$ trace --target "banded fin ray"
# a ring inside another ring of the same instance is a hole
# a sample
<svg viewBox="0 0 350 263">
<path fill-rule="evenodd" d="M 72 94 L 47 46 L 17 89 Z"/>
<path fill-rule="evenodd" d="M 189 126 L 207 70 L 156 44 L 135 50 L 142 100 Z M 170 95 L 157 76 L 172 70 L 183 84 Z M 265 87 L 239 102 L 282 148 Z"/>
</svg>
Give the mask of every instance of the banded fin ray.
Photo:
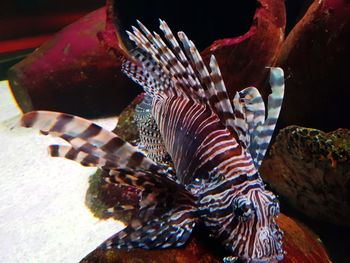
<svg viewBox="0 0 350 263">
<path fill-rule="evenodd" d="M 114 235 L 105 241 L 100 247 L 107 249 L 114 247 L 123 249 L 142 248 L 146 249 L 174 247 L 183 245 L 189 237 L 193 228 L 198 220 L 197 209 L 195 206 L 195 198 L 181 185 L 171 179 L 156 173 L 149 173 L 145 171 L 135 171 L 119 169 L 115 169 L 110 171 L 109 177 L 104 178 L 106 181 L 112 184 L 132 186 L 142 190 L 142 195 L 137 213 L 132 219 L 129 225 L 123 230 Z"/>
<path fill-rule="evenodd" d="M 133 33 L 128 33 L 131 40 L 135 42 L 136 45 L 151 56 L 154 61 L 160 65 L 165 74 L 169 76 L 171 79 L 175 79 L 177 84 L 183 87 L 189 87 L 199 92 L 197 94 L 200 98 L 203 93 L 199 82 L 195 74 L 188 67 L 189 63 L 187 60 L 183 60 L 183 63 L 179 62 L 178 58 L 179 56 L 185 59 L 185 57 L 172 51 L 158 34 L 154 32 L 153 34 L 139 21 L 137 21 L 141 31 L 140 31 L 135 27 L 133 27 Z M 160 20 L 161 26 L 162 31 L 163 30 L 164 34 L 168 36 L 168 39 L 172 39 L 174 45 L 177 45 L 174 41 L 175 37 L 171 37 L 172 33 L 171 32 L 166 33 L 169 29 L 164 21 Z M 170 90 L 166 87 L 162 87 L 158 90 Z M 140 42 L 147 43 L 144 45 L 140 44 Z"/>
<path fill-rule="evenodd" d="M 254 87 L 249 87 L 239 92 L 237 92 L 233 100 L 233 104 L 235 109 L 236 118 L 234 122 L 238 130 L 238 135 L 241 142 L 243 143 L 250 153 L 253 159 L 256 168 L 259 168 L 269 145 L 275 128 L 281 108 L 284 94 L 284 81 L 283 70 L 279 68 L 270 68 L 270 84 L 272 91 L 268 98 L 267 111 L 267 116 L 265 120 L 266 111 L 264 102 L 258 90 Z"/>
<path fill-rule="evenodd" d="M 49 155 L 52 157 L 62 157 L 79 163 L 84 166 L 91 167 L 99 167 L 105 169 L 109 169 L 118 168 L 116 160 L 110 159 L 106 155 L 105 157 L 99 156 L 85 150 L 81 149 L 75 149 L 74 147 L 65 145 L 51 145 L 48 147 Z"/>
<path fill-rule="evenodd" d="M 144 83 L 144 89 L 151 91 L 150 93 L 155 95 L 164 92 L 180 92 L 191 99 L 204 103 L 210 106 L 213 112 L 218 115 L 221 122 L 229 129 L 235 133 L 237 132 L 234 125 L 234 121 L 235 117 L 231 103 L 229 100 L 225 86 L 217 63 L 214 56 L 212 56 L 209 64 L 210 72 L 205 65 L 199 52 L 192 41 L 182 32 L 178 32 L 179 39 L 182 44 L 182 49 L 177 40 L 168 26 L 164 21 L 160 20 L 160 28 L 163 32 L 167 41 L 169 42 L 169 47 L 157 33 L 151 33 L 142 23 L 138 22 L 141 29 L 141 31 L 133 26 L 133 33 L 128 32 L 130 38 L 141 50 L 149 55 L 150 60 L 146 62 L 147 65 L 154 63 L 159 63 L 160 69 L 164 71 L 174 83 L 173 85 L 165 85 L 158 89 L 154 89 L 148 86 Z M 145 62 L 135 57 L 140 63 Z"/>
<path fill-rule="evenodd" d="M 253 153 L 252 157 L 255 163 L 257 163 L 257 167 L 260 167 L 262 161 L 265 156 L 268 147 L 272 138 L 273 133 L 275 129 L 282 106 L 283 99 L 285 86 L 284 83 L 284 71 L 280 68 L 270 68 L 270 77 L 269 82 L 271 87 L 272 93 L 268 96 L 267 113 L 267 117 L 265 121 L 262 125 L 257 126 L 256 130 L 256 134 L 253 141 L 252 140 L 251 150 Z"/>
<path fill-rule="evenodd" d="M 171 80 L 168 75 L 166 75 L 159 65 L 152 59 L 147 55 L 143 53 L 140 49 L 135 49 L 130 51 L 131 55 L 137 59 L 141 63 L 138 65 L 125 59 L 123 61 L 121 71 L 138 84 L 143 87 L 145 92 L 149 94 L 154 94 L 158 90 L 162 88 L 168 88 L 173 84 Z"/>
<path fill-rule="evenodd" d="M 101 167 L 109 170 L 108 175 L 103 178 L 107 183 L 122 186 L 128 186 L 135 187 L 141 190 L 141 198 L 138 205 L 121 205 L 117 204 L 113 207 L 106 209 L 104 213 L 113 213 L 114 210 L 125 211 L 133 210 L 136 214 L 129 225 L 102 244 L 101 247 L 107 249 L 113 247 L 128 249 L 135 248 L 163 248 L 182 245 L 187 241 L 194 226 L 198 219 L 194 196 L 182 185 L 167 176 L 162 169 L 132 146 L 122 140 L 116 135 L 100 127 L 87 120 L 74 116 L 56 112 L 39 111 L 27 113 L 23 116 L 21 122 L 21 126 L 37 128 L 45 134 L 50 134 L 64 139 L 72 145 L 51 145 L 49 149 L 52 156 L 58 156 L 77 161 L 84 165 Z M 108 162 L 115 156 L 115 162 Z"/>
<path fill-rule="evenodd" d="M 152 171 L 156 171 L 161 168 L 136 148 L 129 144 L 113 133 L 104 129 L 88 120 L 72 115 L 62 113 L 45 111 L 33 111 L 25 114 L 21 120 L 21 125 L 25 127 L 32 127 L 54 136 L 59 137 L 65 140 L 78 152 L 84 152 L 96 157 L 104 158 L 114 163 L 116 167 L 127 167 L 137 169 L 143 169 Z M 67 158 L 71 160 L 75 158 Z"/>
</svg>

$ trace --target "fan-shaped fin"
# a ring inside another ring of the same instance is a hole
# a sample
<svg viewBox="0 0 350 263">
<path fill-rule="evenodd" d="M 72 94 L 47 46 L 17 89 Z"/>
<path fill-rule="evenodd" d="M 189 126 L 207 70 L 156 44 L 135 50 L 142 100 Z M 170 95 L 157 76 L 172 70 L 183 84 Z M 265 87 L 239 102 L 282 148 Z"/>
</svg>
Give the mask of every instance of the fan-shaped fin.
<svg viewBox="0 0 350 263">
<path fill-rule="evenodd" d="M 179 93 L 201 103 L 209 105 L 213 112 L 217 114 L 223 124 L 232 131 L 236 132 L 234 121 L 235 116 L 230 102 L 227 93 L 219 68 L 214 56 L 211 57 L 210 66 L 211 73 L 204 63 L 200 54 L 191 40 L 182 32 L 178 33 L 179 40 L 182 44 L 182 48 L 170 29 L 164 21 L 160 20 L 160 29 L 162 30 L 169 45 L 156 33 L 151 33 L 142 23 L 138 22 L 141 30 L 133 27 L 133 33 L 128 32 L 130 39 L 135 42 L 136 46 L 148 55 L 141 57 L 135 57 L 135 60 L 140 62 L 144 69 L 148 65 L 159 65 L 158 69 L 172 81 L 173 85 L 163 85 L 160 81 L 160 88 L 155 89 L 147 84 L 147 82 L 143 82 L 144 88 L 152 94 L 156 94 L 160 92 Z M 145 73 L 154 74 L 154 71 L 139 70 L 139 73 Z M 140 77 L 135 79 L 142 79 Z"/>
<path fill-rule="evenodd" d="M 64 139 L 77 151 L 82 151 L 98 157 L 110 159 L 114 162 L 116 167 L 125 167 L 155 171 L 161 168 L 136 148 L 129 144 L 113 133 L 104 129 L 97 125 L 85 119 L 71 115 L 62 113 L 43 111 L 36 111 L 25 114 L 22 118 L 21 123 L 24 127 L 34 127 L 44 132 Z"/>
<path fill-rule="evenodd" d="M 82 148 L 78 150 L 72 147 L 73 146 L 61 145 L 50 145 L 48 148 L 50 156 L 55 157 L 62 157 L 79 163 L 84 166 L 95 167 L 99 167 L 105 169 L 109 169 L 118 168 L 117 162 L 114 156 L 114 159 L 110 160 L 109 161 L 108 156 L 103 157 L 95 155 L 94 155 L 92 151 L 86 151 Z"/>
<path fill-rule="evenodd" d="M 153 174 L 143 171 L 119 170 L 111 170 L 110 177 L 104 178 L 110 183 L 114 183 L 120 185 L 124 185 L 136 187 L 142 190 L 142 197 L 139 204 L 139 208 L 138 212 L 127 227 L 104 242 L 100 247 L 107 249 L 112 247 L 124 249 L 141 248 L 149 249 L 154 248 L 163 248 L 183 245 L 187 240 L 194 226 L 198 219 L 195 204 L 195 200 L 191 193 L 186 190 L 183 186 L 163 175 L 157 174 Z"/>
</svg>

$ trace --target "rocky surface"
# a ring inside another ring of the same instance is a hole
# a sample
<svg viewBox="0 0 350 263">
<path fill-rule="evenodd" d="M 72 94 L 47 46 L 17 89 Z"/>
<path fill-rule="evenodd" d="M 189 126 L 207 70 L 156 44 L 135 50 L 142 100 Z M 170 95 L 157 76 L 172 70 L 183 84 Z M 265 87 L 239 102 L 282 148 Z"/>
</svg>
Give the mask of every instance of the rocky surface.
<svg viewBox="0 0 350 263">
<path fill-rule="evenodd" d="M 296 220 L 281 213 L 277 221 L 279 225 L 284 232 L 284 249 L 286 253 L 283 263 L 293 263 L 297 262 L 310 263 L 330 263 L 331 261 L 323 244 L 320 238 L 307 227 L 303 224 Z"/>
<path fill-rule="evenodd" d="M 139 137 L 136 122 L 134 118 L 135 109 L 136 105 L 140 103 L 143 99 L 144 95 L 144 93 L 142 93 L 136 97 L 123 111 L 119 116 L 119 119 L 117 127 L 112 131 L 117 134 L 125 140 L 131 143 L 136 143 L 139 139 Z"/>
<path fill-rule="evenodd" d="M 326 133 L 319 130 L 306 128 L 295 126 L 290 126 L 280 131 L 267 159 L 263 163 L 261 171 L 263 177 L 276 192 L 291 206 L 302 213 L 313 219 L 324 221 L 350 227 L 350 131 L 346 129 L 339 129 L 333 132 Z"/>
</svg>

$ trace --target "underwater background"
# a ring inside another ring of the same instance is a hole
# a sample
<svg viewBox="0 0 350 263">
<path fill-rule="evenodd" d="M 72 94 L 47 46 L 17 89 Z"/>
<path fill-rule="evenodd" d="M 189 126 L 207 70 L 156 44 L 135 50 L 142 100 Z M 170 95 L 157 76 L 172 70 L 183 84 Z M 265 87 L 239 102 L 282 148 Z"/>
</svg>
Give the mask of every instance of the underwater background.
<svg viewBox="0 0 350 263">
<path fill-rule="evenodd" d="M 107 253 L 92 250 L 106 237 L 118 231 L 132 215 L 114 215 L 120 222 L 97 226 L 100 221 L 107 224 L 100 212 L 101 208 L 115 201 L 125 204 L 136 202 L 137 194 L 127 189 L 110 189 L 102 183 L 99 171 L 74 165 L 66 167 L 66 161 L 47 161 L 43 140 L 34 141 L 34 132 L 27 134 L 14 126 L 20 115 L 33 109 L 59 111 L 94 119 L 105 127 L 116 132 L 130 142 L 138 142 L 137 128 L 133 117 L 135 104 L 139 103 L 143 91 L 120 72 L 121 62 L 119 58 L 130 46 L 125 33 L 138 19 L 155 31 L 158 27 L 158 18 L 165 19 L 174 31 L 183 30 L 195 43 L 206 63 L 213 52 L 217 58 L 231 99 L 236 91 L 251 85 L 256 86 L 266 100 L 269 92 L 267 80 L 269 66 L 278 66 L 284 68 L 286 79 L 286 95 L 272 145 L 260 171 L 269 188 L 280 197 L 282 215 L 279 223 L 285 228 L 287 253 L 284 262 L 350 262 L 350 141 L 348 106 L 349 87 L 350 3 L 344 0 L 299 1 L 207 1 L 107 1 L 65 1 L 25 0 L 19 1 L 3 1 L 0 18 L 0 36 L 1 120 L 0 133 L 2 178 L 0 182 L 1 194 L 1 216 L 0 235 L 10 237 L 2 241 L 0 256 L 7 262 L 22 262 L 24 256 L 30 262 L 74 262 L 81 260 L 88 262 L 151 262 L 218 262 L 217 255 L 222 253 L 220 246 L 211 253 L 213 242 L 199 233 L 183 250 L 139 251 L 129 253 L 114 251 Z M 45 228 L 46 237 L 33 242 L 24 242 L 28 236 L 34 237 Z M 64 187 L 72 176 L 85 178 L 85 182 L 68 182 L 69 187 Z M 54 225 L 53 218 L 59 219 L 63 212 L 67 217 Z M 92 219 L 84 212 L 78 212 L 81 207 L 91 212 Z M 81 220 L 91 223 L 76 229 Z M 25 223 L 16 220 L 24 215 L 28 216 Z M 65 195 L 64 203 L 55 197 Z M 47 250 L 55 239 L 58 244 Z M 37 200 L 26 198 L 35 195 Z M 80 193 L 74 197 L 70 193 Z M 62 230 L 56 227 L 63 224 Z M 28 188 L 19 188 L 25 184 Z M 73 236 L 64 236 L 70 232 Z M 57 210 L 52 208 L 53 202 Z"/>
</svg>

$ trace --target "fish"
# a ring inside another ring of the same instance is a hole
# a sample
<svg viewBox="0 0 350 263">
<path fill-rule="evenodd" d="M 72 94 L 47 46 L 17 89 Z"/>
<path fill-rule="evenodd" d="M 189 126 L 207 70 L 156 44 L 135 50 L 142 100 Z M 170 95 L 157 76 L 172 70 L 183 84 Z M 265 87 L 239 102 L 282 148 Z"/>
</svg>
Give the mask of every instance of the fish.
<svg viewBox="0 0 350 263">
<path fill-rule="evenodd" d="M 268 98 L 267 108 L 257 88 L 248 87 L 236 93 L 232 101 L 230 101 L 218 63 L 213 54 L 207 67 L 194 43 L 181 31 L 175 36 L 165 21 L 160 19 L 160 26 L 163 36 L 151 31 L 139 21 L 127 34 L 135 46 L 130 52 L 131 59 L 124 58 L 122 71 L 134 81 L 143 87 L 145 94 L 144 100 L 136 109 L 136 118 L 141 140 L 140 147 L 133 146 L 115 134 L 100 127 L 88 120 L 67 114 L 47 111 L 37 111 L 26 113 L 21 120 L 21 126 L 35 128 L 44 133 L 63 138 L 70 145 L 51 145 L 48 150 L 51 156 L 73 160 L 85 166 L 95 166 L 107 171 L 104 180 L 110 184 L 137 187 L 142 193 L 138 206 L 114 207 L 107 209 L 134 209 L 135 214 L 126 228 L 110 237 L 99 246 L 103 249 L 157 249 L 182 246 L 186 243 L 196 225 L 203 224 L 210 235 L 220 241 L 231 256 L 223 258 L 223 262 L 234 262 L 238 259 L 243 262 L 256 263 L 278 262 L 284 258 L 283 232 L 275 221 L 280 211 L 278 198 L 267 189 L 259 173 L 259 169 L 270 143 L 282 105 L 284 94 L 284 74 L 281 68 L 271 66 L 269 83 L 272 91 Z M 170 157 L 172 166 L 166 162 Z"/>
</svg>

